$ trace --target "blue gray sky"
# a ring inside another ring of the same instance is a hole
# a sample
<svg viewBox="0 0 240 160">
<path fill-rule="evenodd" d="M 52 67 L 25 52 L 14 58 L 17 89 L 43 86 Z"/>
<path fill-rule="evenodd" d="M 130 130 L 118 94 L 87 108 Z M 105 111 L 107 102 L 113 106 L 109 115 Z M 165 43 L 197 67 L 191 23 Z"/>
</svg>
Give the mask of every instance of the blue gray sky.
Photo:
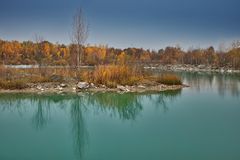
<svg viewBox="0 0 240 160">
<path fill-rule="evenodd" d="M 240 38 L 240 12 L 239 8 L 240 4 L 240 0 L 0 0 L 0 38 L 10 40 L 33 40 L 34 34 L 38 34 L 43 36 L 48 41 L 69 44 L 70 40 L 69 35 L 71 32 L 72 17 L 76 9 L 80 7 L 84 10 L 85 16 L 89 24 L 89 37 L 86 43 L 93 44 L 107 44 L 110 46 L 121 48 L 134 47 L 139 47 L 153 49 L 158 49 L 168 46 L 179 45 L 186 49 L 190 47 L 206 47 L 212 45 L 216 47 L 222 43 L 229 43 Z"/>
</svg>

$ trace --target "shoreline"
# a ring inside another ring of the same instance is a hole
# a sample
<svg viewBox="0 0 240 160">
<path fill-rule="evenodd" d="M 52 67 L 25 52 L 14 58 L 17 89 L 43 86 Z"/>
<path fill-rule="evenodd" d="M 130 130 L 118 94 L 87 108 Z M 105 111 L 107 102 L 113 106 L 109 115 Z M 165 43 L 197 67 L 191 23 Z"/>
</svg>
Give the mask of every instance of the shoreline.
<svg viewBox="0 0 240 160">
<path fill-rule="evenodd" d="M 61 84 L 60 84 L 56 86 L 56 84 L 51 84 L 50 83 L 51 87 L 44 87 L 44 84 L 38 84 L 38 86 L 36 87 L 31 87 L 23 89 L 12 89 L 14 90 L 6 89 L 0 89 L 0 93 L 72 93 L 91 92 L 110 92 L 129 93 L 135 93 L 154 92 L 159 92 L 175 90 L 176 90 L 182 89 L 190 86 L 186 85 L 166 85 L 162 84 L 146 86 L 145 85 L 131 86 L 119 86 L 116 88 L 108 88 L 104 86 L 96 87 L 91 87 L 84 89 L 80 89 L 76 88 L 76 85 L 66 85 L 66 87 L 61 87 Z"/>
</svg>

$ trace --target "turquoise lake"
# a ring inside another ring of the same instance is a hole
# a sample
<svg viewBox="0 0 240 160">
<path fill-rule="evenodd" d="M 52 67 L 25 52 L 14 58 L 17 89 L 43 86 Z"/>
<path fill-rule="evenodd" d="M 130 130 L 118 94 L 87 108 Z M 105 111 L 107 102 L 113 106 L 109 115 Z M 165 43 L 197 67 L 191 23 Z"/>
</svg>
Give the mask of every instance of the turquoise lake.
<svg viewBox="0 0 240 160">
<path fill-rule="evenodd" d="M 0 160 L 161 160 L 240 160 L 240 75 L 235 74 L 185 73 L 178 73 L 182 78 L 185 83 L 191 86 L 177 91 L 154 93 L 93 93 L 63 94 L 0 94 Z"/>
</svg>

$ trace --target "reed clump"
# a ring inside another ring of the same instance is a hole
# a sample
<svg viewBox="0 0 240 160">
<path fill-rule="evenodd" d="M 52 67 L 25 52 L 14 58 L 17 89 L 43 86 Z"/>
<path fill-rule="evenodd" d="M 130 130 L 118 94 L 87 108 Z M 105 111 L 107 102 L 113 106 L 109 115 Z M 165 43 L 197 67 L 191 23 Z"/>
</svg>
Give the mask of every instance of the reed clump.
<svg viewBox="0 0 240 160">
<path fill-rule="evenodd" d="M 182 82 L 181 78 L 174 74 L 165 74 L 158 76 L 156 80 L 157 82 L 162 84 L 169 85 L 182 85 Z"/>
<path fill-rule="evenodd" d="M 111 88 L 116 88 L 118 84 L 119 85 L 133 85 L 143 78 L 143 77 L 140 70 L 137 69 L 137 68 L 124 65 L 101 65 L 94 68 L 96 69 L 90 72 L 86 72 L 82 74 L 84 80 L 97 84 L 101 84 Z"/>
</svg>

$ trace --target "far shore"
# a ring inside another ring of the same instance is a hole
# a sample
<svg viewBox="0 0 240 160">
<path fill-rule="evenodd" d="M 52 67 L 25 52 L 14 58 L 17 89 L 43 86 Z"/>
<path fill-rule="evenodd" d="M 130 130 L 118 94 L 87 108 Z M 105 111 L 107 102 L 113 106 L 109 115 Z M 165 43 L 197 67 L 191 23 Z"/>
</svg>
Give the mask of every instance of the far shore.
<svg viewBox="0 0 240 160">
<path fill-rule="evenodd" d="M 144 69 L 160 70 L 169 71 L 175 71 L 194 72 L 208 72 L 225 73 L 240 73 L 240 70 L 238 69 L 234 69 L 230 67 L 215 67 L 208 65 L 210 66 L 204 65 L 186 65 L 186 64 L 166 65 L 159 64 L 157 65 L 148 65 L 144 66 Z"/>
<path fill-rule="evenodd" d="M 143 65 L 144 70 L 145 69 L 161 70 L 168 71 L 177 71 L 196 72 L 209 72 L 226 73 L 240 73 L 240 69 L 235 69 L 231 67 L 216 67 L 209 65 L 197 65 L 179 64 L 153 64 L 150 63 L 148 64 Z M 7 68 L 26 69 L 35 68 L 39 68 L 39 66 L 37 65 L 5 65 L 3 66 Z M 72 68 L 69 66 L 41 66 L 41 68 Z M 83 65 L 79 67 L 83 69 L 93 69 L 96 67 L 94 66 L 87 65 Z"/>
</svg>

